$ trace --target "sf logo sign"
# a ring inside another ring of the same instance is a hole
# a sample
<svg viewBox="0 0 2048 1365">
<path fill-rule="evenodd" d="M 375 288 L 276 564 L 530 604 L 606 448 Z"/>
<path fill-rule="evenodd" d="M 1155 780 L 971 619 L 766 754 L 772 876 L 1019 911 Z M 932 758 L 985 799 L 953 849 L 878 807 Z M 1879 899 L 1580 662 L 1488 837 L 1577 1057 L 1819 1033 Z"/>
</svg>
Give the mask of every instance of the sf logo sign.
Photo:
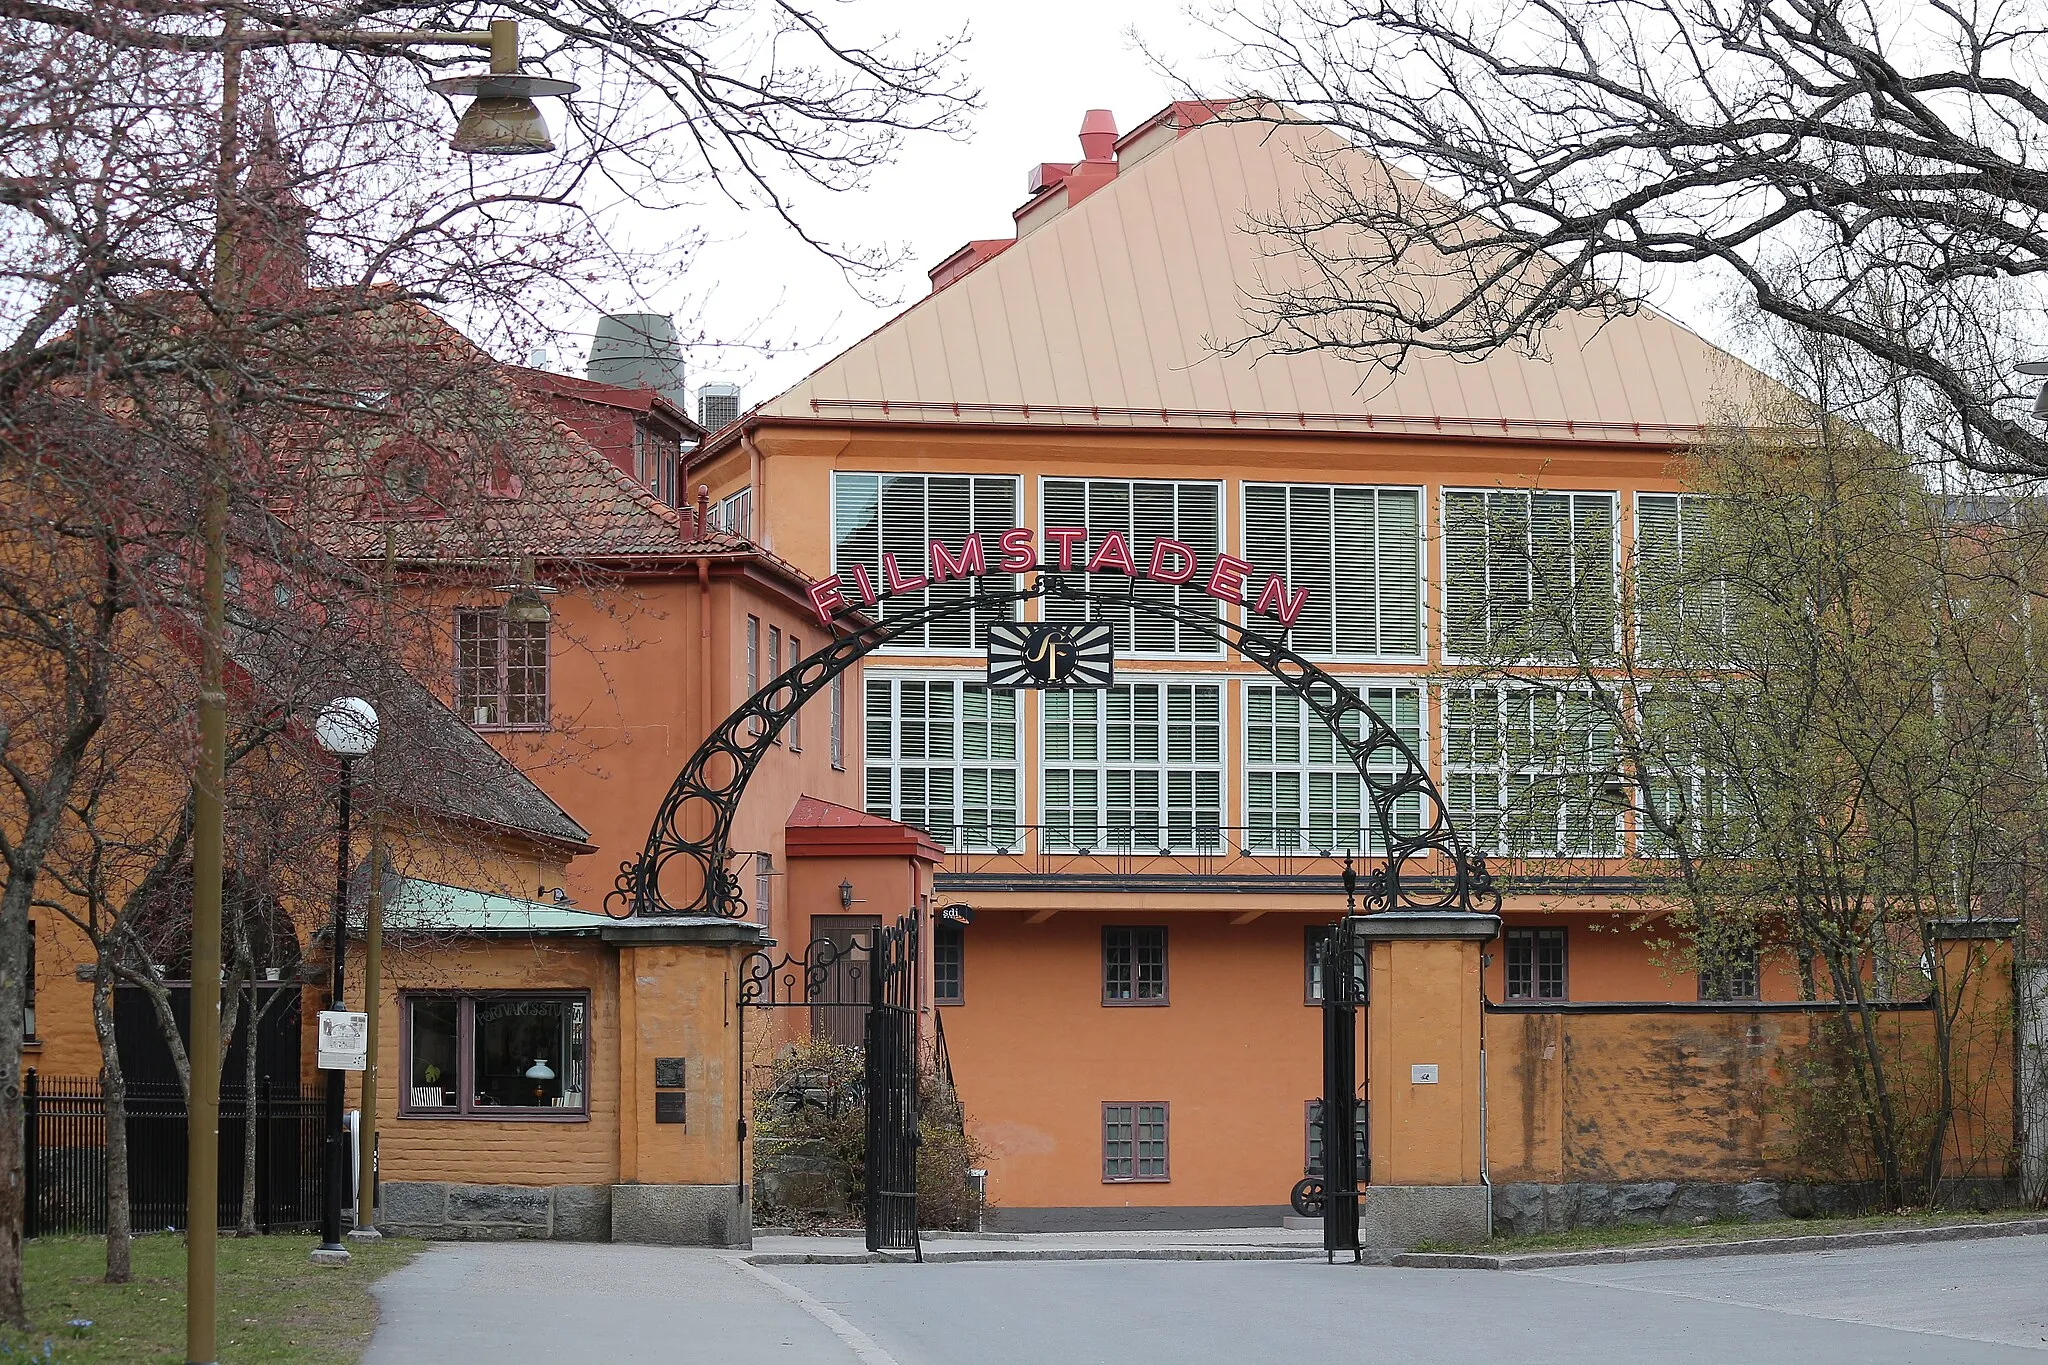
<svg viewBox="0 0 2048 1365">
<path fill-rule="evenodd" d="M 992 688 L 1095 689 L 1110 687 L 1113 675 L 1113 631 L 1108 623 L 1060 624 L 999 622 L 991 625 L 988 640 L 987 682 Z"/>
</svg>

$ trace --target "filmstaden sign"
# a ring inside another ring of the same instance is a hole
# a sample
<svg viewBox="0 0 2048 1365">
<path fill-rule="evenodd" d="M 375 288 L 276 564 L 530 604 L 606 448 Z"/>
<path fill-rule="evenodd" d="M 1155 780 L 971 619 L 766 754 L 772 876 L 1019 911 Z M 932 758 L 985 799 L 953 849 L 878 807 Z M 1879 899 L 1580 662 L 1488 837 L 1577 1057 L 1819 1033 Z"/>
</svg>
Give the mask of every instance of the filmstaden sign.
<svg viewBox="0 0 2048 1365">
<path fill-rule="evenodd" d="M 991 573 L 1016 574 L 1037 570 L 1114 572 L 1176 587 L 1197 582 L 1202 567 L 1194 548 L 1168 537 L 1152 541 L 1150 559 L 1141 571 L 1125 533 L 1110 530 L 1098 536 L 1086 528 L 1048 527 L 1044 534 L 1048 559 L 1042 559 L 1031 528 L 1015 528 L 987 536 L 972 533 L 955 549 L 936 539 L 929 542 L 926 561 L 905 570 L 894 553 L 881 554 L 882 581 L 877 583 L 865 564 L 811 583 L 807 595 L 821 623 L 830 625 L 837 614 L 853 606 L 871 606 L 894 594 Z M 1254 594 L 1250 589 L 1255 566 L 1232 555 L 1218 553 L 1199 586 L 1205 594 L 1221 602 L 1249 606 L 1253 613 L 1271 616 L 1284 627 L 1293 625 L 1307 602 L 1307 588 L 1291 591 L 1279 576 L 1267 576 Z"/>
</svg>

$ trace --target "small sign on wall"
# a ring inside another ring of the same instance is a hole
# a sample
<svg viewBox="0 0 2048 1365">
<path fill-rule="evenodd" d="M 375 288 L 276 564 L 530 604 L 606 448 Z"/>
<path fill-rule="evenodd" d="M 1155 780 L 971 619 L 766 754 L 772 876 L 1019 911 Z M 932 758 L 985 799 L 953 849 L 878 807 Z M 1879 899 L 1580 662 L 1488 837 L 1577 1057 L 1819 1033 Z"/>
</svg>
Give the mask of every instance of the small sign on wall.
<svg viewBox="0 0 2048 1365">
<path fill-rule="evenodd" d="M 1439 1083 L 1438 1070 L 1438 1064 L 1411 1064 L 1411 1083 L 1419 1085 L 1433 1085 Z"/>
<path fill-rule="evenodd" d="M 317 1040 L 317 1067 L 322 1070 L 362 1071 L 366 1069 L 368 1031 L 368 1017 L 366 1013 L 341 1010 L 321 1010 L 318 1015 Z"/>
</svg>

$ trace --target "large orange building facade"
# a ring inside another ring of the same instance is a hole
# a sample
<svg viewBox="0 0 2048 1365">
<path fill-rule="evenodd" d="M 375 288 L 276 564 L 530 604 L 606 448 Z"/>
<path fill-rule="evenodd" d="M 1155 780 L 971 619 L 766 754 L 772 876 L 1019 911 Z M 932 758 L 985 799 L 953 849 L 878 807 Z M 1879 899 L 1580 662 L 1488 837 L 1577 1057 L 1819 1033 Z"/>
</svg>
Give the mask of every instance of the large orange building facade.
<svg viewBox="0 0 2048 1365">
<path fill-rule="evenodd" d="M 979 586 L 1011 586 L 997 550 L 1029 545 L 1039 568 L 1107 591 L 1136 591 L 1279 637 L 1357 692 L 1422 755 L 1465 835 L 1511 873 L 1499 937 L 1374 946 L 1381 1036 L 1366 1039 L 1376 1181 L 1483 1184 L 1487 1138 L 1513 1139 L 1512 1115 L 1486 1111 L 1480 1053 L 1490 1009 L 1557 1012 L 1602 1001 L 1736 1012 L 1798 998 L 1796 974 L 1768 950 L 1700 970 L 1665 952 L 1629 867 L 1638 831 L 1596 791 L 1531 803 L 1575 719 L 1530 694 L 1476 680 L 1475 653 L 1448 624 L 1518 595 L 1503 566 L 1458 526 L 1472 511 L 1519 510 L 1531 561 L 1568 560 L 1567 579 L 1613 612 L 1623 562 L 1680 521 L 1679 455 L 1758 377 L 1649 309 L 1602 329 L 1561 327 L 1536 354 L 1415 362 L 1392 376 L 1254 335 L 1257 296 L 1286 285 L 1291 263 L 1250 227 L 1310 190 L 1320 165 L 1358 155 L 1310 124 L 1243 121 L 1215 105 L 1177 104 L 1118 139 L 1106 115 L 1091 114 L 1078 163 L 1040 167 L 1013 238 L 972 242 L 934 271 L 932 295 L 707 443 L 688 474 L 717 497 L 751 496 L 757 540 L 810 575 L 823 608 L 864 603 L 886 620 L 972 586 L 958 565 L 971 538 L 984 550 Z M 916 628 L 866 660 L 862 800 L 869 812 L 927 830 L 945 850 L 933 899 L 971 915 L 937 937 L 936 1007 L 972 1132 L 987 1150 L 992 1221 L 1020 1228 L 1267 1222 L 1315 1159 L 1312 1108 L 1322 1086 L 1313 939 L 1343 910 L 1342 853 L 1368 863 L 1380 846 L 1358 779 L 1297 700 L 1213 633 L 1097 604 L 1084 613 L 1115 624 L 1115 685 L 1070 693 L 985 686 L 985 611 Z M 1402 1035 L 1420 992 L 1448 992 L 1434 1042 Z M 1514 1084 L 1524 1098 L 1559 1057 L 1554 1038 Z M 1570 1165 L 1521 1162 L 1521 1181 L 1578 1181 Z M 1024 620 L 1078 620 L 1074 603 L 1027 601 Z M 1731 1168 L 1738 1184 L 1768 1167 L 1760 1142 Z M 1166 587 L 1187 551 L 1195 567 L 1184 587 Z"/>
</svg>

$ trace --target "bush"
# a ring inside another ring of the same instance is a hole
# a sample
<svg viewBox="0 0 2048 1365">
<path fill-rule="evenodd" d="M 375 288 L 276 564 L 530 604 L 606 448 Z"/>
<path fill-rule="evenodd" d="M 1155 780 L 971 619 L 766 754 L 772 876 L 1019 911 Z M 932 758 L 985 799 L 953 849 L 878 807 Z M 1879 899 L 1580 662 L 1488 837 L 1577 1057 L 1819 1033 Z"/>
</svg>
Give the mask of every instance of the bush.
<svg viewBox="0 0 2048 1365">
<path fill-rule="evenodd" d="M 805 1227 L 859 1219 L 865 1200 L 866 1101 L 863 1050 L 813 1039 L 789 1049 L 772 1066 L 768 1080 L 754 1095 L 754 1176 L 758 1221 Z M 966 1229 L 977 1225 L 980 1202 L 967 1172 L 982 1161 L 983 1152 L 965 1130 L 962 1106 L 943 1078 L 927 1065 L 919 1075 L 918 1225 L 925 1228 Z"/>
</svg>

